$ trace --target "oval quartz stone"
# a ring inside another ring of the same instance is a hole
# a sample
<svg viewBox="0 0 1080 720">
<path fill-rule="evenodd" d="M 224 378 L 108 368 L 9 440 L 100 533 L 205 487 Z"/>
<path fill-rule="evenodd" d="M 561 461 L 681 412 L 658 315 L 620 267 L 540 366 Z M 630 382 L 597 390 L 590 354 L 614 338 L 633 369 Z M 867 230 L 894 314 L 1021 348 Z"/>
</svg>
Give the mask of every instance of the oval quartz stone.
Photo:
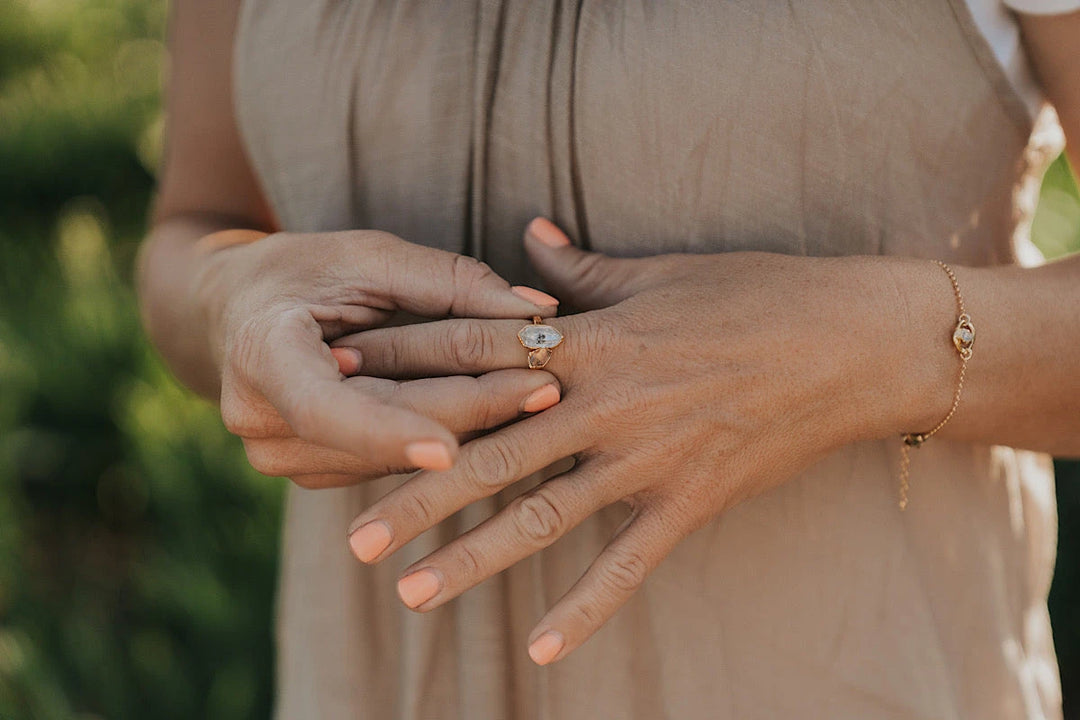
<svg viewBox="0 0 1080 720">
<path fill-rule="evenodd" d="M 563 336 L 558 330 L 551 326 L 540 324 L 526 325 L 518 332 L 519 339 L 523 346 L 530 349 L 553 348 L 559 345 L 563 341 Z"/>
</svg>

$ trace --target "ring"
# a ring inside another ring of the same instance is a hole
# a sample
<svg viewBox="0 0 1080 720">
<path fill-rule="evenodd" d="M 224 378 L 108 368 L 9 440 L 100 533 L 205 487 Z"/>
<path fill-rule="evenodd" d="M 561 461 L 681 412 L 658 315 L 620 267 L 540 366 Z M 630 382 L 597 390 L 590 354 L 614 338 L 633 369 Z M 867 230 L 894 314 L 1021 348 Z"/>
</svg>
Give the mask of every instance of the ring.
<svg viewBox="0 0 1080 720">
<path fill-rule="evenodd" d="M 541 323 L 541 316 L 534 316 L 531 324 L 525 326 L 518 333 L 519 340 L 524 347 L 530 350 L 528 357 L 528 367 L 532 369 L 543 368 L 551 358 L 552 350 L 563 342 L 564 337 L 560 331 L 549 325 Z"/>
</svg>

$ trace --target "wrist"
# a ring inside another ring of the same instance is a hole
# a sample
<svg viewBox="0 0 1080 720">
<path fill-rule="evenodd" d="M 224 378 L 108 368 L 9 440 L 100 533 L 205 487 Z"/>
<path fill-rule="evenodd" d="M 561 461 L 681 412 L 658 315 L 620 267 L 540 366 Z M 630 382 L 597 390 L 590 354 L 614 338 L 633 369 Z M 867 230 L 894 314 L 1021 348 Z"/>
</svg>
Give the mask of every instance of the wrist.
<svg viewBox="0 0 1080 720">
<path fill-rule="evenodd" d="M 878 343 L 877 362 L 883 371 L 879 382 L 884 391 L 878 402 L 876 431 L 880 437 L 928 432 L 937 426 L 951 411 L 958 383 L 961 360 L 952 339 L 959 313 L 956 296 L 949 277 L 943 268 L 932 260 L 903 258 L 882 258 L 876 270 L 880 276 L 875 303 L 880 310 L 882 342 Z M 973 269 L 950 266 L 962 291 Z"/>
<path fill-rule="evenodd" d="M 230 229 L 211 233 L 200 238 L 192 247 L 192 271 L 188 294 L 188 302 L 196 325 L 204 330 L 210 356 L 216 369 L 220 372 L 230 303 L 235 297 L 237 288 L 244 287 L 243 270 L 250 265 L 246 262 L 238 262 L 237 251 L 269 235 L 263 232 L 243 229 Z"/>
</svg>

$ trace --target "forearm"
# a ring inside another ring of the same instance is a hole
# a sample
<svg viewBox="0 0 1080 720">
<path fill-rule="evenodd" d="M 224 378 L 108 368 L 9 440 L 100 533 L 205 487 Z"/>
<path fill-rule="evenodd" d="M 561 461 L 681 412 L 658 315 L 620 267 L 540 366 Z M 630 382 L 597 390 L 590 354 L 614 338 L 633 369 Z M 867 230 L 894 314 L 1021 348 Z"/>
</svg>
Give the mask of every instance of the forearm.
<svg viewBox="0 0 1080 720">
<path fill-rule="evenodd" d="M 952 266 L 976 332 L 973 354 L 968 362 L 959 406 L 953 418 L 940 430 L 937 437 L 1038 450 L 1061 456 L 1080 456 L 1080 256 L 1073 256 L 1035 268 L 1008 266 L 977 268 Z M 900 432 L 924 432 L 935 426 L 950 409 L 961 361 L 950 339 L 957 318 L 956 302 L 949 279 L 940 267 L 927 261 L 885 259 L 906 312 L 904 336 L 911 345 L 903 352 L 908 368 L 900 368 L 895 429 Z"/>
<path fill-rule="evenodd" d="M 224 242 L 205 241 L 207 237 L 243 223 L 222 216 L 191 214 L 174 215 L 156 224 L 140 252 L 137 283 L 143 324 L 151 340 L 175 375 L 187 386 L 204 397 L 217 401 L 220 388 L 220 371 L 209 328 L 210 294 L 225 292 L 226 283 L 214 280 L 214 252 L 231 241 L 256 239 L 264 233 L 244 230 L 231 231 Z"/>
</svg>

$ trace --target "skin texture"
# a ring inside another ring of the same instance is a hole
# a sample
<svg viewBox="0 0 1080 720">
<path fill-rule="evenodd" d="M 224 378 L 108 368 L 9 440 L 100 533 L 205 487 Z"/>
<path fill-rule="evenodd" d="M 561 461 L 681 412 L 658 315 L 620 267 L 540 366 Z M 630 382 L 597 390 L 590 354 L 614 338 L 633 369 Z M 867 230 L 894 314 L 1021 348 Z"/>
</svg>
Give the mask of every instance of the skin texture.
<svg viewBox="0 0 1080 720">
<path fill-rule="evenodd" d="M 173 8 L 166 161 L 153 229 L 140 261 L 140 294 L 145 322 L 155 343 L 182 381 L 220 403 L 227 427 L 243 437 L 251 462 L 265 473 L 286 475 L 307 488 L 346 484 L 405 468 L 428 467 L 363 512 L 352 525 L 352 548 L 362 560 L 379 562 L 451 512 L 561 458 L 575 456 L 575 468 L 518 498 L 499 514 L 409 567 L 398 587 L 404 602 L 427 611 L 552 542 L 604 505 L 626 502 L 632 515 L 575 586 L 542 617 L 530 637 L 532 658 L 541 664 L 563 658 L 588 639 L 626 600 L 682 538 L 731 506 L 775 486 L 824 455 L 850 442 L 930 429 L 948 411 L 959 365 L 955 350 L 942 338 L 955 324 L 954 294 L 942 270 L 933 263 L 885 257 L 809 258 L 760 253 L 615 259 L 575 250 L 549 222 L 533 222 L 523 242 L 549 289 L 579 312 L 551 321 L 567 335 L 544 372 L 523 370 L 526 353 L 514 337 L 528 316 L 553 314 L 555 308 L 518 295 L 482 265 L 372 231 L 301 235 L 279 232 L 236 135 L 228 73 L 237 2 L 190 0 Z M 960 409 L 938 436 L 1080 456 L 1080 362 L 1080 256 L 1037 269 L 954 267 L 978 334 Z M 1054 18 L 1021 18 L 1025 40 L 1070 142 L 1073 163 L 1080 140 L 1080 13 Z M 449 320 L 387 328 L 399 312 Z M 222 236 L 230 228 L 253 232 Z"/>
<path fill-rule="evenodd" d="M 558 383 L 549 373 L 532 374 L 520 369 L 475 377 L 442 378 L 405 383 L 369 377 L 345 379 L 338 367 L 355 368 L 360 358 L 331 354 L 326 342 L 342 334 L 401 320 L 405 315 L 435 318 L 452 316 L 511 317 L 554 314 L 557 300 L 535 290 L 512 287 L 477 260 L 411 244 L 390 234 L 374 231 L 296 234 L 280 232 L 245 157 L 232 112 L 229 61 L 237 11 L 236 2 L 177 2 L 171 24 L 172 71 L 167 92 L 168 141 L 151 236 L 141 249 L 139 283 L 143 319 L 151 337 L 176 374 L 192 388 L 220 402 L 225 427 L 242 438 L 251 464 L 265 474 L 287 476 L 306 488 L 338 486 L 418 467 L 450 467 L 460 439 L 519 417 L 532 392 Z"/>
</svg>

